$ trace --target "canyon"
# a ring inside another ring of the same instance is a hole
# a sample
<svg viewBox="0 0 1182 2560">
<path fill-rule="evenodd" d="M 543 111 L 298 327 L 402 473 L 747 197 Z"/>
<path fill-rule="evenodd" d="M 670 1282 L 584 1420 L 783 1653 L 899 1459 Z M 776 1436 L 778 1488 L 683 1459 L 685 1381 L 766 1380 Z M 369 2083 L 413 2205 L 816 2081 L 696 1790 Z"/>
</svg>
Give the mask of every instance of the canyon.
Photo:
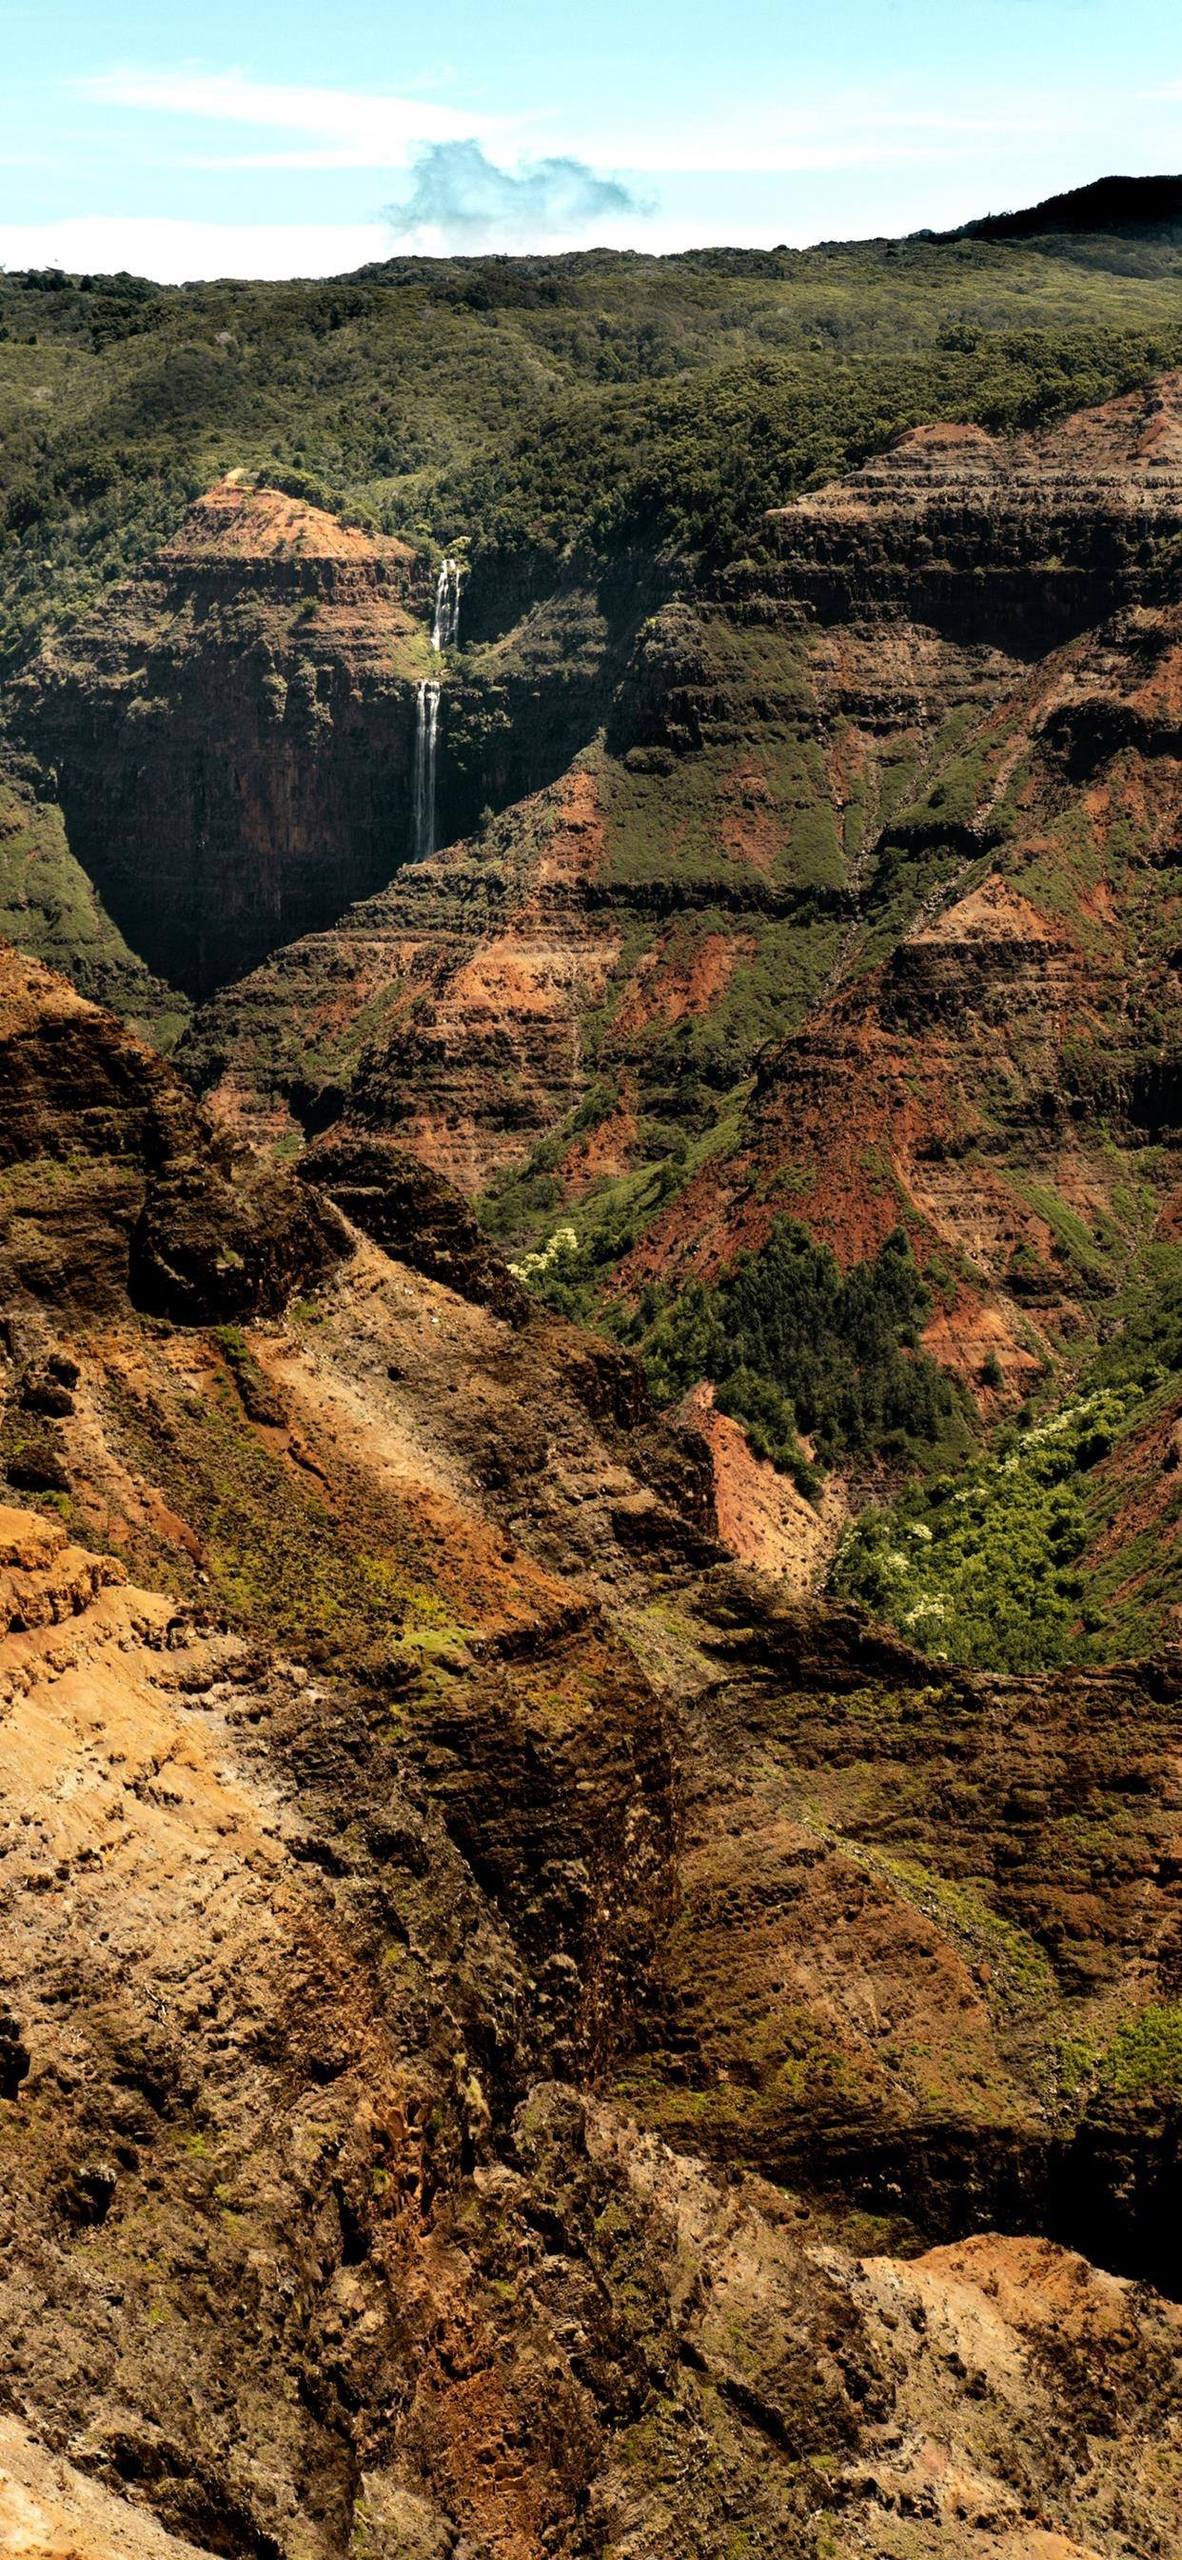
<svg viewBox="0 0 1182 2560">
<path fill-rule="evenodd" d="M 17 1488 L 56 1468 L 56 1509 L 1 1512 L 5 1943 L 0 2102 L 8 2217 L 0 2513 L 28 2548 L 538 2553 L 752 2551 L 1166 2553 L 1176 2512 L 1177 2313 L 1159 2293 L 1178 2128 L 1152 2029 L 1177 1960 L 1178 1666 L 990 1683 L 933 1667 L 861 1623 L 736 1569 L 717 1540 L 705 1443 L 654 1415 L 635 1367 L 515 1290 L 457 1197 L 378 1138 L 320 1142 L 296 1176 L 240 1158 L 152 1052 L 38 964 L 9 957 L 0 983 L 6 1384 L 0 1458 Z"/>
<path fill-rule="evenodd" d="M 132 292 L 135 280 L 0 281 L 0 380 L 47 377 L 46 420 L 0 430 L 0 870 L 0 2549 L 62 2560 L 1172 2560 L 1182 2520 L 1178 2186 L 1182 2137 L 1182 601 L 1182 350 L 1166 331 L 1176 252 L 1169 224 L 1112 245 L 986 237 L 677 261 L 405 261 L 328 286 Z M 846 1413 L 778 1442 L 751 1309 L 776 1253 L 810 1291 L 796 1345 L 928 1386 L 928 1424 L 869 1433 Z M 734 1371 L 715 1355 L 737 1279 L 750 1282 Z M 370 441 L 347 497 L 308 467 Z M 1058 294 L 1072 315 L 1050 356 L 1026 321 Z M 930 305 L 933 349 L 876 373 Z M 1102 339 L 1125 290 L 1153 342 Z M 78 379 L 98 386 L 81 460 Z"/>
<path fill-rule="evenodd" d="M 415 617 L 415 562 L 404 546 L 367 537 L 275 491 L 257 491 L 226 481 L 200 500 L 146 577 L 117 592 L 99 615 L 56 639 L 16 688 L 18 707 L 25 681 L 38 692 L 37 745 L 40 762 L 58 775 L 69 842 L 113 918 L 152 967 L 192 996 L 379 884 L 412 848 L 409 815 L 414 753 L 413 674 L 423 654 Z"/>
<path fill-rule="evenodd" d="M 615 1183 L 630 1212 L 616 1290 L 716 1272 L 788 1209 L 849 1261 L 872 1252 L 901 1219 L 942 1285 L 929 1342 L 972 1389 L 996 1359 L 1011 1405 L 1076 1347 L 1157 1228 L 1170 1231 L 1179 1115 L 1175 855 L 1179 818 L 1179 639 L 1169 566 L 1182 524 L 1182 411 L 1174 378 L 1015 445 L 969 429 L 917 429 L 878 461 L 770 519 L 766 561 L 725 575 L 700 605 L 669 604 L 643 625 L 603 730 L 563 776 L 211 999 L 186 1035 L 185 1065 L 233 1126 L 275 1144 L 347 1116 L 398 1137 L 473 1197 L 508 1200 L 535 1235 L 573 1212 L 595 1224 Z"/>
</svg>

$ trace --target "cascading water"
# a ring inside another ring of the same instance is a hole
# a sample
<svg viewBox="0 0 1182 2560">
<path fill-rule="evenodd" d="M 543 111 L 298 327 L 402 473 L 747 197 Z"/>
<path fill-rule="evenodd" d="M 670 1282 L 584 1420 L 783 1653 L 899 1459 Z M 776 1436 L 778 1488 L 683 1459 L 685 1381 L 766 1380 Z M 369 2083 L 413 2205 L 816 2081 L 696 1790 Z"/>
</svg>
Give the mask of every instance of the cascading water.
<svg viewBox="0 0 1182 2560">
<path fill-rule="evenodd" d="M 428 679 L 418 685 L 414 777 L 414 851 L 417 859 L 427 858 L 435 849 L 437 736 L 441 686 L 437 679 Z M 461 574 L 457 561 L 447 556 L 441 562 L 437 581 L 431 639 L 436 655 L 455 645 L 458 636 Z"/>
<path fill-rule="evenodd" d="M 437 582 L 432 635 L 433 648 L 438 652 L 455 645 L 458 636 L 461 574 L 458 562 L 445 556 L 441 563 Z"/>
<path fill-rule="evenodd" d="M 422 859 L 433 853 L 435 830 L 435 786 L 437 735 L 440 686 L 436 681 L 421 681 L 417 689 L 417 711 L 414 768 L 414 802 L 413 829 L 415 858 Z"/>
</svg>

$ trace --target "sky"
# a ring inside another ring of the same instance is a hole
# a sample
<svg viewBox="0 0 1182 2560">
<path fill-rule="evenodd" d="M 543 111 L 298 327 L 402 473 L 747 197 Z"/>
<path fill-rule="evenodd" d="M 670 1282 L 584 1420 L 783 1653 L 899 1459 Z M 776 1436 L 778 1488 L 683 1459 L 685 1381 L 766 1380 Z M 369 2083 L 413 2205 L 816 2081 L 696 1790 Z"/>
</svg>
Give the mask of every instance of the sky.
<svg viewBox="0 0 1182 2560">
<path fill-rule="evenodd" d="M 735 0 L 457 0 L 436 8 L 370 0 L 204 0 L 200 11 L 166 9 L 153 0 L 3 0 L 0 265 L 104 271 L 125 268 L 172 282 L 208 275 L 330 275 L 400 250 L 447 251 L 781 244 L 897 233 L 1015 207 L 1107 172 L 1146 173 L 1182 169 L 1182 15 L 1174 0 Z"/>
</svg>

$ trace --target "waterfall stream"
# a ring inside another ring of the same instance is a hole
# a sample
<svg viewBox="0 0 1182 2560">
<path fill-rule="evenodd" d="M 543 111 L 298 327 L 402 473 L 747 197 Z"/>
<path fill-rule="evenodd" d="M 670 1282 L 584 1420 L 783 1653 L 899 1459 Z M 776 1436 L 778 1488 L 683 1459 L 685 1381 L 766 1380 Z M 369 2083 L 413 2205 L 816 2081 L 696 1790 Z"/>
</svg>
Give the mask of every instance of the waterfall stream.
<svg viewBox="0 0 1182 2560">
<path fill-rule="evenodd" d="M 461 574 L 458 562 L 445 556 L 441 563 L 437 581 L 432 636 L 433 647 L 438 651 L 454 646 L 458 636 Z"/>
<path fill-rule="evenodd" d="M 435 850 L 437 741 L 441 683 L 434 677 L 418 684 L 414 766 L 413 837 L 415 859 L 425 859 Z M 455 645 L 458 636 L 461 574 L 457 561 L 445 555 L 438 573 L 431 637 L 432 648 L 437 655 Z"/>
</svg>

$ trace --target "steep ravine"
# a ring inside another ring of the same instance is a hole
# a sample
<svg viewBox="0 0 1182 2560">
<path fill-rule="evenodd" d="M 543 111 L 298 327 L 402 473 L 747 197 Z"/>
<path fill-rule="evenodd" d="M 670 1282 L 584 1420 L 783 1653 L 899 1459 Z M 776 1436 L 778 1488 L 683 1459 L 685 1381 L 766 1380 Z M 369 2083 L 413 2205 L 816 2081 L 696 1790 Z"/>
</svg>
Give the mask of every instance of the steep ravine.
<svg viewBox="0 0 1182 2560">
<path fill-rule="evenodd" d="M 1040 1073 L 1067 1080 L 1071 1034 L 1054 1035 L 1070 972 L 1141 973 L 1126 1042 L 1146 1014 L 1145 1056 L 1128 1077 L 1162 1075 L 1150 1022 L 1171 999 L 1172 874 L 1165 858 L 1176 764 L 1169 596 L 1182 504 L 1178 382 L 1171 379 L 1048 431 L 1008 441 L 970 428 L 917 429 L 876 461 L 768 518 L 759 556 L 643 620 L 596 737 L 561 780 L 459 844 L 446 841 L 462 810 L 443 811 L 440 854 L 316 938 L 291 945 L 205 1010 L 186 1052 L 191 1072 L 243 1120 L 278 1133 L 343 1106 L 402 1135 L 472 1192 L 533 1169 L 527 1219 L 577 1204 L 590 1186 L 658 1164 L 730 1114 L 755 1062 L 775 1039 L 824 1040 L 833 1006 L 852 1014 L 873 968 L 893 967 L 898 1030 L 910 971 L 913 1039 L 939 1037 L 948 1110 L 979 1085 L 977 1061 L 955 1055 L 962 1021 L 1003 1008 L 1015 931 L 1060 966 L 1040 1035 Z M 712 1156 L 683 1228 L 712 1253 L 746 1240 L 774 1207 L 775 1180 L 741 1216 Z M 967 892 L 973 984 L 934 999 L 937 935 L 947 977 L 958 937 L 939 920 Z M 536 609 L 539 685 L 563 684 L 557 607 Z M 651 1268 L 672 1267 L 681 1231 L 676 1204 L 658 1221 Z M 1035 1094 L 1011 1110 L 1010 1148 L 1035 1140 L 1044 1102 Z M 1022 893 L 1002 934 L 1003 896 L 986 880 L 992 860 Z M 763 1067 L 750 1136 L 758 1147 L 770 1072 Z M 448 757 L 461 757 L 462 679 Z M 852 1117 L 854 1150 L 880 1143 Z M 492 672 L 497 643 L 475 654 Z"/>
<path fill-rule="evenodd" d="M 433 839 L 447 842 L 471 828 L 483 813 L 558 777 L 606 716 L 614 680 L 644 603 L 623 568 L 601 595 L 574 585 L 529 606 L 519 624 L 479 638 L 479 583 L 473 599 L 473 643 L 458 662 L 459 613 L 450 613 L 442 651 L 431 640 L 437 572 L 425 555 L 235 474 L 200 499 L 152 565 L 112 591 L 102 610 L 55 634 L 9 687 L 5 718 L 59 797 L 71 848 L 134 949 L 187 995 L 206 996 L 275 949 L 336 918 L 423 850 L 421 705 L 431 701 Z"/>
<path fill-rule="evenodd" d="M 1160 2202 L 1178 2122 L 1168 2021 L 1178 1950 L 1178 1665 L 1008 1685 L 941 1672 L 848 1613 L 798 1609 L 725 1561 L 715 1540 L 704 1444 L 659 1422 L 631 1361 L 526 1301 L 455 1196 L 382 1137 L 341 1131 L 308 1152 L 301 1180 L 236 1153 L 153 1053 L 33 962 L 0 964 L 0 1465 L 1 1774 L 0 2300 L 6 2343 L 0 2518 L 25 2518 L 25 2549 L 166 2555 L 165 2535 L 233 2560 L 332 2560 L 371 2547 L 419 2560 L 733 2559 L 736 2532 L 756 2560 L 1168 2558 L 1178 2498 L 1171 2424 L 1182 2329 L 1170 2301 L 1071 2252 L 1169 2280 Z"/>
</svg>

